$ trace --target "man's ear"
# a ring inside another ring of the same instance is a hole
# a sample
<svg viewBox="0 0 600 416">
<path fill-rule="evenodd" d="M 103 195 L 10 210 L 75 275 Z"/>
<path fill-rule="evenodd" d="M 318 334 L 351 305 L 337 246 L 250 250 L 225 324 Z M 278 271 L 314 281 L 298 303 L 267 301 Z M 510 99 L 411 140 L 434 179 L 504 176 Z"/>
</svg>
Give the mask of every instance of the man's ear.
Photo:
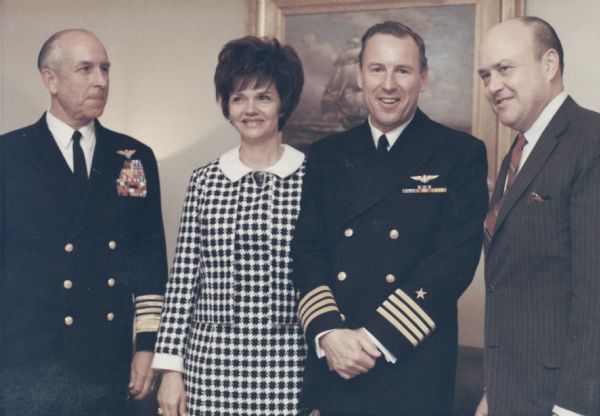
<svg viewBox="0 0 600 416">
<path fill-rule="evenodd" d="M 560 60 L 558 52 L 552 48 L 546 51 L 542 58 L 542 62 L 545 73 L 546 72 L 548 79 L 554 79 L 557 75 L 560 76 Z"/>
<path fill-rule="evenodd" d="M 51 95 L 56 94 L 58 90 L 56 85 L 57 81 L 57 77 L 54 71 L 48 68 L 43 68 L 40 72 L 43 82 L 45 86 Z"/>
<path fill-rule="evenodd" d="M 360 64 L 357 64 L 356 70 L 357 69 L 356 73 L 357 77 L 356 82 L 357 80 L 357 85 L 362 91 L 363 86 L 362 79 L 362 69 Z"/>
<path fill-rule="evenodd" d="M 420 92 L 421 92 L 425 91 L 428 85 L 429 78 L 428 67 L 427 67 L 422 70 L 421 71 L 420 75 L 421 79 L 421 85 Z"/>
</svg>

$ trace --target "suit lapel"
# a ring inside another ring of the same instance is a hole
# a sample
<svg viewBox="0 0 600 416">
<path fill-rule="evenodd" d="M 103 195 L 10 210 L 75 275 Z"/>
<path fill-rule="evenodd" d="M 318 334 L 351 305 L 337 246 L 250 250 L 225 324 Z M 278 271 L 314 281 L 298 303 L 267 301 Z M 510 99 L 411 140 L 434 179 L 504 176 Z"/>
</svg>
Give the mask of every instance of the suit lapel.
<svg viewBox="0 0 600 416">
<path fill-rule="evenodd" d="M 377 163 L 374 144 L 370 130 L 367 125 L 368 137 L 371 142 L 372 164 L 366 164 L 370 167 L 369 171 L 362 172 L 364 178 L 357 190 L 357 195 L 352 206 L 344 217 L 344 222 L 355 217 L 369 208 L 393 191 L 414 172 L 418 167 L 429 159 L 433 151 L 427 132 L 429 119 L 418 109 L 414 118 L 392 147 L 385 161 Z"/>
<path fill-rule="evenodd" d="M 517 177 L 512 187 L 507 194 L 498 215 L 496 222 L 494 235 L 499 230 L 507 216 L 530 184 L 540 171 L 558 143 L 561 135 L 566 129 L 572 114 L 576 107 L 576 105 L 572 99 L 568 97 L 544 131 L 541 136 Z"/>
<path fill-rule="evenodd" d="M 97 120 L 95 123 L 96 143 L 93 158 L 90 176 L 82 202 L 74 223 L 72 231 L 72 237 L 74 237 L 90 222 L 104 205 L 104 200 L 109 196 L 111 192 L 116 192 L 116 180 L 123 163 L 124 158 L 116 154 L 117 150 L 116 144 L 111 140 L 110 133 L 104 129 Z"/>
<path fill-rule="evenodd" d="M 30 162 L 33 169 L 37 170 L 42 179 L 54 193 L 68 211 L 73 215 L 76 211 L 78 206 L 79 200 L 74 200 L 75 194 L 75 185 L 72 172 L 66 162 L 47 125 L 44 114 L 40 120 L 33 127 L 32 140 L 31 144 L 24 144 L 23 151 L 31 152 Z"/>
</svg>

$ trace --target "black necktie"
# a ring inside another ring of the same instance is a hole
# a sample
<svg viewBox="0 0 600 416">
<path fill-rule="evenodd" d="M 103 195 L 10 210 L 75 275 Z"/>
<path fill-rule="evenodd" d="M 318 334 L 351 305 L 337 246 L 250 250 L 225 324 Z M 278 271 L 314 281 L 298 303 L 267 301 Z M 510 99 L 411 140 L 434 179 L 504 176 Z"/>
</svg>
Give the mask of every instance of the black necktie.
<svg viewBox="0 0 600 416">
<path fill-rule="evenodd" d="M 73 151 L 73 169 L 75 181 L 79 189 L 83 191 L 88 178 L 87 173 L 87 169 L 84 154 L 81 145 L 80 141 L 82 136 L 80 132 L 76 130 L 72 135 L 73 145 L 72 147 Z"/>
<path fill-rule="evenodd" d="M 387 155 L 388 151 L 389 143 L 385 134 L 384 134 L 379 137 L 376 151 L 377 151 L 378 158 L 383 159 Z"/>
</svg>

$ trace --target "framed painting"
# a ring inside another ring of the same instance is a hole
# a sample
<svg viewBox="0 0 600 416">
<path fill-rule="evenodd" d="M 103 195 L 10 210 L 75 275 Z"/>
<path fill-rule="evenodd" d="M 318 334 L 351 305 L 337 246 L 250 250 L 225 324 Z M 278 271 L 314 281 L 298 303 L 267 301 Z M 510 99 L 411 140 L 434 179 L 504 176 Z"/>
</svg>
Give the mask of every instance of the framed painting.
<svg viewBox="0 0 600 416">
<path fill-rule="evenodd" d="M 248 33 L 260 36 L 275 36 L 281 41 L 294 47 L 302 60 L 305 73 L 305 85 L 300 103 L 283 131 L 284 141 L 304 151 L 312 141 L 326 135 L 349 128 L 363 121 L 367 115 L 361 92 L 356 83 L 361 35 L 373 24 L 387 20 L 398 20 L 408 25 L 423 37 L 429 62 L 429 86 L 419 99 L 419 107 L 433 119 L 456 129 L 470 133 L 486 142 L 489 163 L 488 184 L 492 190 L 502 156 L 507 152 L 512 132 L 499 124 L 483 94 L 482 85 L 477 74 L 478 49 L 481 36 L 494 24 L 524 13 L 525 0 L 419 0 L 399 1 L 377 0 L 247 0 L 248 16 Z"/>
</svg>

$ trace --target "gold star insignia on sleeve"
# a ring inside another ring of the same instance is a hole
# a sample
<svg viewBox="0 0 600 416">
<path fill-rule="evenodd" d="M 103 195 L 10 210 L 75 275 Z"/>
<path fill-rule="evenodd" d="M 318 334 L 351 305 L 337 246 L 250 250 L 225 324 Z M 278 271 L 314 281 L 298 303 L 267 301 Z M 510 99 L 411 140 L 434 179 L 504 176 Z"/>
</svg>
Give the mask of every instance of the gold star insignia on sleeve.
<svg viewBox="0 0 600 416">
<path fill-rule="evenodd" d="M 424 291 L 423 288 L 421 288 L 417 291 L 415 291 L 416 295 L 416 299 L 425 299 L 425 295 L 429 292 Z"/>
</svg>

